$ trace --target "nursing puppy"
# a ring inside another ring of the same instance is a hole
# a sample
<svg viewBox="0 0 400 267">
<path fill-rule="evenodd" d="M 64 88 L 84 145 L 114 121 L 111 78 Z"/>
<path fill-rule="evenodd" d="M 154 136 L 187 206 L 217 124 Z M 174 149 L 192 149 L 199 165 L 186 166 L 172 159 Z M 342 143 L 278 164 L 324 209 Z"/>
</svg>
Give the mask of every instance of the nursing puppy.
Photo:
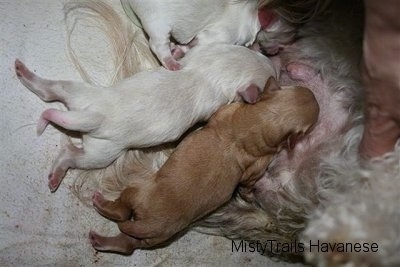
<svg viewBox="0 0 400 267">
<path fill-rule="evenodd" d="M 166 241 L 195 221 L 205 216 L 231 199 L 237 186 L 240 185 L 239 193 L 246 198 L 250 196 L 253 184 L 263 175 L 274 155 L 288 142 L 290 147 L 293 141 L 307 132 L 318 119 L 319 107 L 314 96 L 309 89 L 302 87 L 289 87 L 281 90 L 274 78 L 269 78 L 260 101 L 252 105 L 241 103 L 235 103 L 224 107 L 216 112 L 205 127 L 188 135 L 179 145 L 166 162 L 156 174 L 133 181 L 133 185 L 125 189 L 117 200 L 113 201 L 106 200 L 98 191 L 93 195 L 93 203 L 97 211 L 109 219 L 117 221 L 121 233 L 114 237 L 103 237 L 92 231 L 89 236 L 92 245 L 98 250 L 130 254 L 137 248 L 146 248 L 156 246 Z"/>
<path fill-rule="evenodd" d="M 188 48 L 198 44 L 202 45 L 216 43 L 223 43 L 249 46 L 253 44 L 257 34 L 261 28 L 267 27 L 273 20 L 277 16 L 273 13 L 265 10 L 259 20 L 258 13 L 258 1 L 254 0 L 247 1 L 229 0 L 171 0 L 167 1 L 161 0 L 122 0 L 123 5 L 130 6 L 140 20 L 143 27 L 149 37 L 149 44 L 152 50 L 163 65 L 170 70 L 176 70 L 181 68 L 181 64 L 175 59 L 182 56 Z M 175 46 L 171 41 L 171 36 L 177 43 L 185 46 Z"/>
<path fill-rule="evenodd" d="M 161 67 L 152 71 L 141 72 L 109 88 L 98 87 L 88 84 L 69 81 L 54 81 L 42 79 L 30 72 L 19 59 L 15 61 L 16 74 L 25 86 L 45 101 L 62 101 L 70 111 L 62 111 L 54 109 L 48 109 L 42 113 L 37 130 L 38 134 L 42 133 L 50 122 L 69 130 L 82 132 L 83 149 L 70 144 L 64 147 L 54 163 L 49 176 L 49 186 L 51 191 L 55 191 L 69 168 L 89 169 L 105 167 L 111 163 L 123 152 L 129 148 L 138 148 L 149 147 L 176 140 L 189 128 L 199 121 L 206 120 L 221 106 L 233 101 L 239 94 L 246 102 L 255 102 L 268 77 L 277 77 L 274 69 L 269 59 L 258 53 L 239 46 L 220 44 L 209 46 L 198 46 L 182 60 L 183 70 L 173 72 Z"/>
</svg>

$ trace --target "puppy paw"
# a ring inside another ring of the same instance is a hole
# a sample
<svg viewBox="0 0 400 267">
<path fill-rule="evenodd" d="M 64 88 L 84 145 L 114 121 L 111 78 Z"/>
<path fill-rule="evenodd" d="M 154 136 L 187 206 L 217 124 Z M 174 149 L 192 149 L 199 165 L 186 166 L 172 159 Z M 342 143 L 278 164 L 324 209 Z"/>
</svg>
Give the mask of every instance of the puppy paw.
<svg viewBox="0 0 400 267">
<path fill-rule="evenodd" d="M 18 78 L 22 78 L 25 79 L 30 80 L 34 77 L 33 75 L 23 63 L 18 59 L 16 59 L 15 62 L 15 71 Z"/>
<path fill-rule="evenodd" d="M 102 206 L 105 201 L 105 198 L 104 197 L 100 192 L 96 191 L 96 193 L 95 191 L 92 197 L 92 202 L 94 207 L 97 208 Z"/>
<path fill-rule="evenodd" d="M 176 45 L 171 51 L 172 57 L 176 60 L 182 58 L 185 54 L 185 53 L 181 47 Z"/>
<path fill-rule="evenodd" d="M 62 180 L 65 175 L 65 171 L 59 168 L 56 168 L 54 172 L 51 172 L 48 176 L 48 186 L 51 192 L 53 193 L 57 190 L 60 185 Z"/>
<path fill-rule="evenodd" d="M 98 234 L 94 231 L 90 231 L 88 237 L 91 244 L 96 250 L 102 250 L 103 247 L 102 242 L 103 237 Z"/>
<path fill-rule="evenodd" d="M 164 66 L 168 69 L 174 71 L 180 70 L 182 67 L 180 63 L 178 62 L 171 56 L 172 57 L 168 57 L 164 59 Z"/>
<path fill-rule="evenodd" d="M 48 185 L 51 192 L 55 192 L 59 186 L 60 182 L 57 178 L 55 178 L 53 173 L 51 173 L 50 175 L 49 173 L 48 180 Z"/>
</svg>

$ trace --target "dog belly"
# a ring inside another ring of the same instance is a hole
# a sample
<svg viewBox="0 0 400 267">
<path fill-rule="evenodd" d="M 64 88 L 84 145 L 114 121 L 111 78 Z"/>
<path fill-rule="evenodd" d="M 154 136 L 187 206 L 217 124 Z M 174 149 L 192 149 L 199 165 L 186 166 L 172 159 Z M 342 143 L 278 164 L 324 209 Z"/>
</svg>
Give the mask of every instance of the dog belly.
<svg viewBox="0 0 400 267">
<path fill-rule="evenodd" d="M 278 192 L 284 187 L 295 188 L 297 183 L 296 178 L 301 172 L 309 177 L 309 183 L 311 184 L 315 175 L 314 171 L 316 166 L 315 156 L 319 153 L 319 149 L 336 136 L 343 130 L 349 117 L 349 113 L 346 109 L 338 96 L 332 90 L 328 79 L 323 78 L 320 73 L 312 68 L 312 63 L 305 60 L 299 60 L 295 58 L 280 58 L 277 56 L 271 60 L 281 69 L 280 78 L 281 85 L 299 85 L 309 88 L 314 94 L 320 106 L 320 114 L 318 122 L 310 134 L 305 138 L 299 141 L 292 151 L 283 150 L 278 155 L 276 159 L 269 167 L 267 171 L 261 179 L 255 184 L 255 194 L 258 201 L 268 212 L 268 206 L 270 202 L 270 192 Z"/>
</svg>

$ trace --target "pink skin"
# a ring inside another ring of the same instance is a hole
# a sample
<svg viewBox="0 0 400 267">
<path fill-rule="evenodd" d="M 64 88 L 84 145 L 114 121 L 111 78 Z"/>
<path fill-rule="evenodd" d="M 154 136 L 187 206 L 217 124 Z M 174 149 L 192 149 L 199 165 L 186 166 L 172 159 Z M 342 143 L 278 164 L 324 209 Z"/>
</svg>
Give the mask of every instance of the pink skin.
<svg viewBox="0 0 400 267">
<path fill-rule="evenodd" d="M 400 102 L 400 38 L 400 23 L 398 19 L 398 15 L 400 11 L 400 2 L 395 0 L 386 0 L 382 2 L 370 0 L 365 0 L 366 14 L 363 45 L 363 63 L 362 74 L 365 87 L 365 127 L 359 150 L 361 158 L 368 159 L 380 156 L 386 153 L 394 150 L 394 147 L 400 135 L 400 110 L 398 106 Z"/>
<path fill-rule="evenodd" d="M 181 47 L 177 45 L 171 50 L 171 53 L 174 59 L 178 60 L 179 59 L 183 57 L 184 57 L 185 53 Z"/>
<path fill-rule="evenodd" d="M 257 102 L 261 91 L 259 87 L 253 84 L 250 84 L 244 91 L 238 92 L 238 93 L 245 102 L 248 103 L 253 104 Z"/>
<path fill-rule="evenodd" d="M 168 70 L 175 71 L 180 70 L 182 68 L 181 64 L 177 61 L 175 60 L 173 56 L 162 59 L 163 60 L 165 65 Z"/>
<path fill-rule="evenodd" d="M 42 113 L 37 126 L 37 135 L 40 136 L 44 131 L 49 123 L 52 122 L 60 126 L 65 128 L 67 126 L 66 125 L 70 124 L 67 117 L 62 114 L 65 112 L 55 109 L 51 108 L 46 110 Z"/>
<path fill-rule="evenodd" d="M 105 199 L 104 199 L 103 195 L 99 192 L 96 191 L 93 195 L 92 198 L 93 204 L 95 207 L 100 206 L 102 205 Z"/>
<path fill-rule="evenodd" d="M 278 20 L 278 15 L 271 9 L 266 8 L 262 8 L 258 10 L 258 16 L 262 31 L 268 28 L 274 23 Z"/>
<path fill-rule="evenodd" d="M 346 112 L 334 98 L 331 94 L 326 83 L 316 71 L 311 68 L 311 64 L 297 62 L 283 63 L 278 56 L 271 58 L 273 62 L 277 67 L 277 69 L 281 69 L 280 81 L 281 85 L 292 85 L 294 84 L 307 87 L 313 92 L 320 106 L 320 111 L 319 120 L 312 131 L 308 135 L 296 142 L 295 147 L 290 151 L 285 150 L 279 153 L 276 159 L 264 176 L 256 183 L 255 188 L 256 196 L 262 204 L 265 200 L 265 197 L 268 191 L 276 191 L 283 185 L 288 183 L 295 178 L 295 173 L 309 156 L 315 153 L 318 146 L 335 135 L 342 129 L 347 117 Z"/>
<path fill-rule="evenodd" d="M 189 42 L 189 43 L 185 45 L 181 44 L 172 44 L 171 51 L 172 57 L 176 60 L 178 60 L 184 56 L 189 50 L 198 44 L 198 39 L 196 38 L 195 38 Z"/>
</svg>

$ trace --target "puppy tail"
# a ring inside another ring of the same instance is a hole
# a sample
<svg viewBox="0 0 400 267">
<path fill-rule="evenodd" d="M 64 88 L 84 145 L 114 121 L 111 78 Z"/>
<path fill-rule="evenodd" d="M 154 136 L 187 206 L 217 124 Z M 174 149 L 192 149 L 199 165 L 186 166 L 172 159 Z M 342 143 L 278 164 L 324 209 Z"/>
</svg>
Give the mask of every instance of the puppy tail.
<svg viewBox="0 0 400 267">
<path fill-rule="evenodd" d="M 117 13 L 123 13 L 121 6 L 112 7 L 102 1 L 86 0 L 74 0 L 65 4 L 64 8 L 65 20 L 67 31 L 67 50 L 72 61 L 83 79 L 87 82 L 93 84 L 93 81 L 86 69 L 81 63 L 78 55 L 72 46 L 73 36 L 77 26 L 82 26 L 100 29 L 104 34 L 112 51 L 114 72 L 108 86 L 120 80 L 133 75 L 134 73 L 159 66 L 158 62 L 153 55 L 148 45 L 148 42 L 142 30 L 131 22 L 126 16 L 122 17 Z"/>
</svg>

